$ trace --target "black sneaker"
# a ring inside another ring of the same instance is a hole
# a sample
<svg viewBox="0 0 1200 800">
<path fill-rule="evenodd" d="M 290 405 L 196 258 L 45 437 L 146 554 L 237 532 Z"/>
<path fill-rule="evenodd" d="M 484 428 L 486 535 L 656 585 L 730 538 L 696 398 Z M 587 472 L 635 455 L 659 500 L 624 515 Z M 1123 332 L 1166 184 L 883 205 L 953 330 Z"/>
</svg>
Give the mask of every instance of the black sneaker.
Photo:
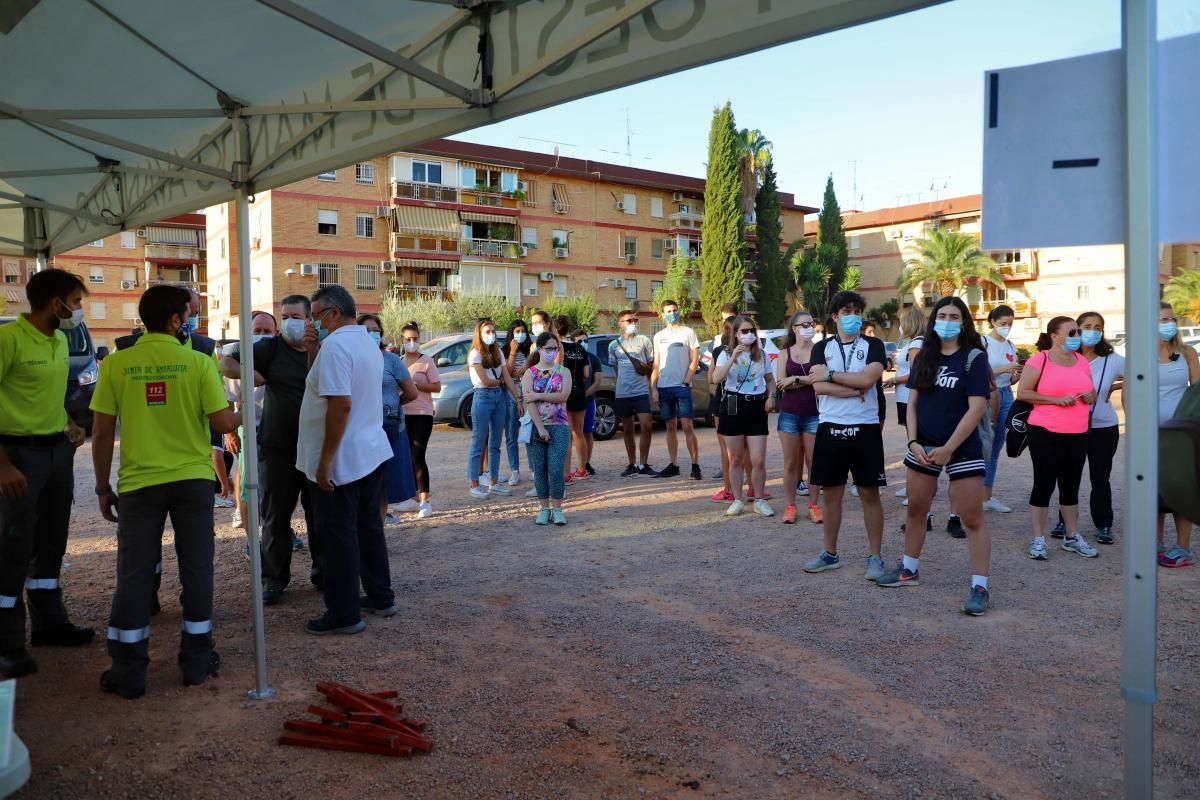
<svg viewBox="0 0 1200 800">
<path fill-rule="evenodd" d="M 398 613 L 398 607 L 392 602 L 385 604 L 375 602 L 365 595 L 360 598 L 360 606 L 362 613 L 385 618 L 393 616 Z"/>
<path fill-rule="evenodd" d="M 218 677 L 221 665 L 221 659 L 218 652 L 214 650 L 210 654 L 208 662 L 205 668 L 198 674 L 189 675 L 185 673 L 183 680 L 184 686 L 196 686 L 204 684 L 209 677 Z"/>
<path fill-rule="evenodd" d="M 292 549 L 296 552 L 300 551 L 304 549 L 304 543 L 302 539 L 293 533 L 292 538 Z"/>
<path fill-rule="evenodd" d="M 927 532 L 932 532 L 932 514 L 927 514 L 926 527 Z M 906 532 L 906 523 L 902 523 L 900 527 L 901 532 Z"/>
<path fill-rule="evenodd" d="M 310 583 L 319 591 L 323 591 L 323 586 L 324 586 L 322 573 L 318 569 L 314 568 L 310 571 Z"/>
<path fill-rule="evenodd" d="M 125 699 L 136 699 L 142 697 L 145 693 L 145 688 L 144 684 L 139 685 L 127 684 L 123 684 L 117 681 L 113 674 L 113 670 L 105 670 L 100 677 L 100 686 L 103 691 L 116 694 Z"/>
<path fill-rule="evenodd" d="M 975 616 L 980 616 L 984 614 L 988 607 L 990 602 L 990 596 L 987 589 L 978 585 L 974 585 L 970 596 L 964 605 L 963 609 L 964 613 Z"/>
<path fill-rule="evenodd" d="M 336 634 L 341 635 L 350 635 L 359 633 L 365 630 L 366 625 L 361 619 L 354 623 L 346 625 L 341 625 L 334 622 L 326 615 L 308 621 L 305 626 L 305 632 L 310 634 L 319 636 Z"/>
<path fill-rule="evenodd" d="M 276 605 L 282 602 L 284 595 L 284 590 L 282 589 L 268 587 L 264 589 L 262 597 L 264 606 L 271 606 Z"/>
<path fill-rule="evenodd" d="M 874 581 L 878 587 L 893 588 L 909 586 L 915 587 L 920 585 L 919 570 L 915 572 L 908 570 L 901 565 Z"/>
<path fill-rule="evenodd" d="M 1115 542 L 1111 527 L 1103 527 L 1097 529 L 1096 536 L 1096 540 L 1099 544 L 1110 545 Z"/>
<path fill-rule="evenodd" d="M 591 462 L 587 462 L 584 466 L 586 473 L 590 476 L 596 476 L 596 471 L 590 463 Z"/>
<path fill-rule="evenodd" d="M 947 522 L 946 531 L 952 538 L 961 539 L 966 538 L 966 531 L 962 524 L 959 516 L 955 515 L 950 515 Z"/>
<path fill-rule="evenodd" d="M 6 679 L 17 678 L 37 672 L 37 663 L 24 648 L 0 655 L 0 678 Z"/>
<path fill-rule="evenodd" d="M 35 631 L 31 635 L 31 646 L 80 646 L 85 645 L 93 641 L 95 632 L 93 628 L 87 627 L 81 627 L 68 622 L 53 628 Z"/>
<path fill-rule="evenodd" d="M 658 477 L 658 474 L 651 465 L 645 464 L 638 468 L 636 472 L 636 477 L 645 478 L 649 478 Z"/>
<path fill-rule="evenodd" d="M 1065 522 L 1060 520 L 1052 530 L 1049 535 L 1053 538 L 1061 539 L 1065 538 L 1066 531 Z"/>
<path fill-rule="evenodd" d="M 676 477 L 681 474 L 677 465 L 673 464 L 670 464 L 665 468 L 653 476 L 659 478 L 667 478 Z"/>
<path fill-rule="evenodd" d="M 702 478 L 700 467 L 698 464 L 692 464 L 691 466 L 690 479 L 698 481 L 703 479 Z"/>
<path fill-rule="evenodd" d="M 620 472 L 620 477 L 625 478 L 637 476 L 639 473 L 639 468 L 633 464 L 629 464 L 625 470 L 621 474 Z"/>
</svg>

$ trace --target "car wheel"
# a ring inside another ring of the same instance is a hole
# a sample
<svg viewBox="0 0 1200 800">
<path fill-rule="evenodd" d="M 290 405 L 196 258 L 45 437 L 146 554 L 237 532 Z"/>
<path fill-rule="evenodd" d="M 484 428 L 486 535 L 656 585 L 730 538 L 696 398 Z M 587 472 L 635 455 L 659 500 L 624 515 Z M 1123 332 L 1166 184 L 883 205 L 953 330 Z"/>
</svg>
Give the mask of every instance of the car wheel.
<svg viewBox="0 0 1200 800">
<path fill-rule="evenodd" d="M 469 431 L 472 427 L 473 392 L 464 398 L 460 406 L 459 417 L 459 422 Z"/>
<path fill-rule="evenodd" d="M 611 397 L 603 396 L 596 396 L 595 425 L 593 433 L 595 441 L 607 441 L 614 436 L 617 426 L 617 421 L 614 402 Z"/>
</svg>

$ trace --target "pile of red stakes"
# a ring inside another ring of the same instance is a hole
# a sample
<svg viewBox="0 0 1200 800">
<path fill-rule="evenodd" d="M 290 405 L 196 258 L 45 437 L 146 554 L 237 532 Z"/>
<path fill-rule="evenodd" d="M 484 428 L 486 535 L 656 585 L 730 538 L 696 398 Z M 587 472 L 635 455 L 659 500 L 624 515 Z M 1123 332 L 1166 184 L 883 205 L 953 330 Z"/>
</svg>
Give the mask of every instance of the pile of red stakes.
<svg viewBox="0 0 1200 800">
<path fill-rule="evenodd" d="M 279 744 L 393 756 L 410 756 L 413 750 L 429 752 L 433 744 L 422 734 L 425 724 L 403 717 L 402 705 L 391 702 L 399 696 L 395 691 L 367 693 L 333 682 L 320 682 L 315 687 L 335 708 L 310 705 L 307 710 L 321 720 L 289 720 L 284 723 L 285 732 L 279 739 Z"/>
</svg>

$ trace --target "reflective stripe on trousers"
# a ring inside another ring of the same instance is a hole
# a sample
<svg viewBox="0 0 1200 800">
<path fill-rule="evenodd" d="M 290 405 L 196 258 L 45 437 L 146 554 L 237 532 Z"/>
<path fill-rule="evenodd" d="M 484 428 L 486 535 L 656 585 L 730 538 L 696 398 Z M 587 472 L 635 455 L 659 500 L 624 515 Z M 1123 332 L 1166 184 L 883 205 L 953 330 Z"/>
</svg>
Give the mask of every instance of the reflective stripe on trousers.
<svg viewBox="0 0 1200 800">
<path fill-rule="evenodd" d="M 114 641 L 126 644 L 134 644 L 148 639 L 150 634 L 150 626 L 136 629 L 121 629 L 110 626 L 108 629 L 107 637 L 109 641 Z"/>
<path fill-rule="evenodd" d="M 182 629 L 185 634 L 200 635 L 211 633 L 213 627 L 211 619 L 200 621 L 192 621 L 184 619 L 182 623 Z"/>
<path fill-rule="evenodd" d="M 0 595 L 0 608 L 15 608 L 18 598 L 19 597 L 13 596 Z"/>
<path fill-rule="evenodd" d="M 26 590 L 56 590 L 60 588 L 59 580 L 55 578 L 46 578 L 40 579 L 28 578 L 25 583 Z"/>
</svg>

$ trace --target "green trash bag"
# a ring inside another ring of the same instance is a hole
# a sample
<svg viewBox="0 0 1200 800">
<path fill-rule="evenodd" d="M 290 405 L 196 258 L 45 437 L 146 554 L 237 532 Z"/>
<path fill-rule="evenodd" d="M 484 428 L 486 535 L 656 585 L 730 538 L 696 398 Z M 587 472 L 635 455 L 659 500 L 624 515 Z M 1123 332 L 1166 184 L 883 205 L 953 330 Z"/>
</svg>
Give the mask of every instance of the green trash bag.
<svg viewBox="0 0 1200 800">
<path fill-rule="evenodd" d="M 1159 493 L 1164 503 L 1175 512 L 1192 521 L 1200 521 L 1200 382 L 1188 389 L 1181 400 L 1173 419 L 1160 423 L 1159 444 Z"/>
</svg>

